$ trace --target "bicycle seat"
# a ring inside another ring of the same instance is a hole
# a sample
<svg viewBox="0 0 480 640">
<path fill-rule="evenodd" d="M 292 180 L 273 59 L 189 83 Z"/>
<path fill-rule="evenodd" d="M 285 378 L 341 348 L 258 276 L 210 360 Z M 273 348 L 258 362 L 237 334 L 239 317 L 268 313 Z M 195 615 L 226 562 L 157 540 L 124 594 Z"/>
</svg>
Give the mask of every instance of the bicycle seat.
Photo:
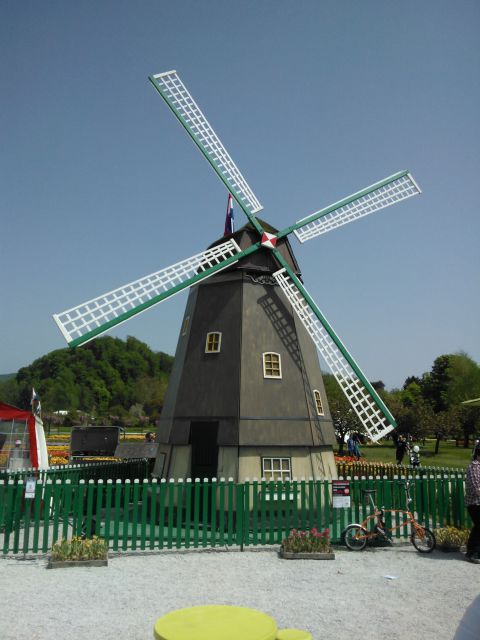
<svg viewBox="0 0 480 640">
<path fill-rule="evenodd" d="M 362 491 L 366 494 L 371 494 L 376 493 L 376 489 L 365 489 Z"/>
</svg>

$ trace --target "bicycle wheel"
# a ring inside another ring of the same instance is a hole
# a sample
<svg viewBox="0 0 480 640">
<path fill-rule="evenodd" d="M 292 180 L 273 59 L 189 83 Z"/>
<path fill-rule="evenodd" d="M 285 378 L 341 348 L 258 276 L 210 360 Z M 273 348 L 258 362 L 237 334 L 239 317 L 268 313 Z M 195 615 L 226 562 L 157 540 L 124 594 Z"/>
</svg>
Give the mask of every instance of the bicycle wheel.
<svg viewBox="0 0 480 640">
<path fill-rule="evenodd" d="M 360 551 L 364 549 L 366 545 L 368 533 L 364 528 L 359 525 L 355 524 L 351 524 L 344 530 L 343 535 L 344 540 L 346 545 L 349 550 L 354 551 Z"/>
<path fill-rule="evenodd" d="M 432 531 L 427 528 L 423 527 L 414 528 L 410 539 L 412 544 L 418 552 L 423 553 L 429 553 L 433 551 L 436 545 L 436 539 Z"/>
</svg>

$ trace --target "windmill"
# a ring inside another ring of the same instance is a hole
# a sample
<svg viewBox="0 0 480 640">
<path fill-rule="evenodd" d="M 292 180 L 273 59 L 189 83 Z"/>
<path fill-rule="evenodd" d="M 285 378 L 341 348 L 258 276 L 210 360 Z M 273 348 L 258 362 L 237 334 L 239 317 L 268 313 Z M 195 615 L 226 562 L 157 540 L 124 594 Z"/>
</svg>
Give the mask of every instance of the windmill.
<svg viewBox="0 0 480 640">
<path fill-rule="evenodd" d="M 270 270 L 274 283 L 293 311 L 295 321 L 314 344 L 336 379 L 371 440 L 377 441 L 397 426 L 394 418 L 304 286 L 287 238 L 291 233 L 302 243 L 422 192 L 408 171 L 401 171 L 312 214 L 277 232 L 257 218 L 262 206 L 175 70 L 148 77 L 150 81 L 200 150 L 247 217 L 249 223 L 243 230 L 242 242 L 238 242 L 238 233 L 223 239 L 202 252 L 168 267 L 53 316 L 69 346 L 74 347 L 85 343 L 185 289 L 199 285 L 221 272 L 228 273 L 232 268 L 255 258 L 257 253 L 269 253 L 269 261 L 276 266 Z M 245 234 L 249 236 L 249 242 L 245 242 Z"/>
</svg>

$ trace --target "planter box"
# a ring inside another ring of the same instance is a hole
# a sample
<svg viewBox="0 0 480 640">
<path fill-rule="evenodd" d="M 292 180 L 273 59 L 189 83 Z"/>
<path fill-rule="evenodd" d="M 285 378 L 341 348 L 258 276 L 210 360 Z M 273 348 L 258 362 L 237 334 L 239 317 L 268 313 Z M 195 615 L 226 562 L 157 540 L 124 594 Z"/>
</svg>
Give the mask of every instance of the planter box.
<svg viewBox="0 0 480 640">
<path fill-rule="evenodd" d="M 75 561 L 73 560 L 61 561 L 49 559 L 49 561 L 47 565 L 47 569 L 61 568 L 70 567 L 93 567 L 108 566 L 108 559 L 86 560 L 81 560 Z"/>
<path fill-rule="evenodd" d="M 334 560 L 336 555 L 332 552 L 297 552 L 299 553 L 283 551 L 282 548 L 279 552 L 279 557 L 283 559 L 295 560 L 296 559 L 321 560 Z"/>
<path fill-rule="evenodd" d="M 460 545 L 453 545 L 449 543 L 441 543 L 437 545 L 438 549 L 444 552 L 459 552 L 460 550 Z"/>
</svg>

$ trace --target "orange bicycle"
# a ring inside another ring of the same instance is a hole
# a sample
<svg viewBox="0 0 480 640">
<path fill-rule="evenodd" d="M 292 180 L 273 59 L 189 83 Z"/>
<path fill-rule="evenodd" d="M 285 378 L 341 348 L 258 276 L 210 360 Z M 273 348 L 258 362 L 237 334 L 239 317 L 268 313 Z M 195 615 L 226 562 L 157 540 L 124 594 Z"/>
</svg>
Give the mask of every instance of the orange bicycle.
<svg viewBox="0 0 480 640">
<path fill-rule="evenodd" d="M 372 508 L 372 512 L 361 524 L 353 523 L 347 526 L 343 533 L 343 538 L 348 549 L 352 551 L 360 551 L 364 549 L 368 541 L 378 538 L 384 539 L 391 543 L 391 534 L 396 530 L 407 525 L 411 526 L 410 540 L 413 546 L 421 553 L 431 553 L 436 545 L 436 540 L 432 531 L 418 523 L 409 508 L 412 501 L 409 490 L 410 482 L 404 481 L 407 507 L 403 510 L 393 509 L 378 509 L 373 498 L 376 492 L 373 488 L 362 491 L 368 499 Z M 387 527 L 384 518 L 386 513 L 399 514 L 402 521 L 394 526 Z"/>
</svg>

